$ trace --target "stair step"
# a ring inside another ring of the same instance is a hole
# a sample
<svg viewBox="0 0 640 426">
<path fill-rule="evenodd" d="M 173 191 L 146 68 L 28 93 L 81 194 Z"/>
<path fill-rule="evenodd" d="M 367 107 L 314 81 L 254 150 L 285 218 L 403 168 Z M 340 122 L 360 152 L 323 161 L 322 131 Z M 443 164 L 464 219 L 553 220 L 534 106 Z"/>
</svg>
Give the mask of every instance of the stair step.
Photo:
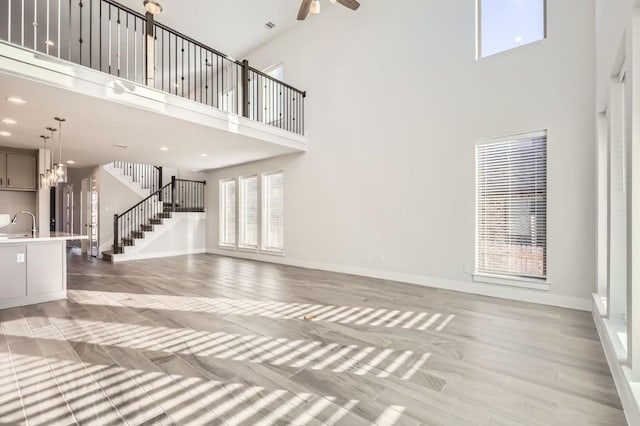
<svg viewBox="0 0 640 426">
<path fill-rule="evenodd" d="M 113 258 L 113 252 L 112 250 L 110 251 L 103 251 L 102 254 L 102 258 L 104 261 L 111 262 L 112 264 Z"/>
<path fill-rule="evenodd" d="M 151 232 L 154 230 L 154 226 L 150 224 L 142 224 L 140 227 L 143 232 Z"/>
<path fill-rule="evenodd" d="M 143 239 L 144 237 L 144 232 L 142 231 L 132 231 L 131 233 L 131 237 L 137 239 Z"/>
<path fill-rule="evenodd" d="M 159 218 L 171 218 L 171 212 L 160 212 L 162 213 L 158 213 L 157 216 Z"/>
<path fill-rule="evenodd" d="M 122 238 L 122 245 L 125 246 L 134 246 L 135 244 L 135 239 L 133 238 Z"/>
<path fill-rule="evenodd" d="M 152 225 L 161 225 L 163 222 L 164 221 L 160 218 L 151 218 L 153 219 L 149 219 L 149 224 Z"/>
</svg>

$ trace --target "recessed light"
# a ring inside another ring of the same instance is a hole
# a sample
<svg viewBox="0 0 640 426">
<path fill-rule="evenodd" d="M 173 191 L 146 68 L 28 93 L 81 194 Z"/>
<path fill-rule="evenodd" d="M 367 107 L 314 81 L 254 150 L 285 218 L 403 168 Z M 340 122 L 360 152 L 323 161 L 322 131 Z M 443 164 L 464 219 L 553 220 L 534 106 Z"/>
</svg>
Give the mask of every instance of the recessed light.
<svg viewBox="0 0 640 426">
<path fill-rule="evenodd" d="M 160 150 L 163 151 L 167 151 L 170 149 L 167 147 L 161 147 Z"/>
<path fill-rule="evenodd" d="M 3 120 L 2 118 L 2 123 L 10 125 L 14 125 L 17 124 L 17 121 L 13 119 L 9 118 L 4 118 Z"/>
<path fill-rule="evenodd" d="M 120 149 L 125 149 L 129 147 L 127 145 L 119 144 L 113 144 L 112 147 Z"/>
<path fill-rule="evenodd" d="M 46 40 L 45 43 L 48 46 L 53 46 L 56 44 L 51 40 Z"/>
<path fill-rule="evenodd" d="M 66 163 L 71 165 L 75 164 L 75 161 L 73 160 L 67 160 Z"/>
<path fill-rule="evenodd" d="M 515 38 L 515 42 L 517 43 L 521 43 L 523 40 L 524 39 L 520 36 L 518 36 Z"/>
<path fill-rule="evenodd" d="M 207 155 L 208 154 L 205 153 L 201 154 L 201 157 L 207 157 Z"/>
<path fill-rule="evenodd" d="M 6 100 L 12 103 L 17 104 L 25 104 L 26 102 L 26 101 L 19 97 L 12 96 L 7 98 L 6 99 Z"/>
<path fill-rule="evenodd" d="M 6 137 L 10 137 L 11 135 L 11 133 L 7 131 L 0 131 L 0 136 Z"/>
</svg>

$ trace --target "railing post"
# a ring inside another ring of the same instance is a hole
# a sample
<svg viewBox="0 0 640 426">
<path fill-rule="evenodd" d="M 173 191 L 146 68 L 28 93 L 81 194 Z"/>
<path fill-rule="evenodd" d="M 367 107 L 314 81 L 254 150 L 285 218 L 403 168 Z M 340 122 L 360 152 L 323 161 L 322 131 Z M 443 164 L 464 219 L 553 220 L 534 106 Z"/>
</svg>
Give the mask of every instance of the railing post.
<svg viewBox="0 0 640 426">
<path fill-rule="evenodd" d="M 163 191 L 161 190 L 163 186 L 162 182 L 163 180 L 163 169 L 162 167 L 158 167 L 158 180 L 157 185 L 158 183 L 157 189 L 159 192 L 159 201 L 163 202 Z"/>
<path fill-rule="evenodd" d="M 146 78 L 146 85 L 154 87 L 155 85 L 154 78 L 155 80 L 155 42 L 154 19 L 154 15 L 148 11 L 145 15 L 146 19 L 146 43 L 145 56 Z"/>
<path fill-rule="evenodd" d="M 177 196 L 176 177 L 172 175 L 171 184 L 171 211 L 176 213 L 177 209 Z"/>
<path fill-rule="evenodd" d="M 249 118 L 250 107 L 249 86 L 249 63 L 246 59 L 242 61 L 242 115 L 247 118 Z"/>
<path fill-rule="evenodd" d="M 113 239 L 113 254 L 119 254 L 119 247 L 118 242 L 119 238 L 118 233 L 118 214 L 114 214 L 114 218 Z"/>
</svg>

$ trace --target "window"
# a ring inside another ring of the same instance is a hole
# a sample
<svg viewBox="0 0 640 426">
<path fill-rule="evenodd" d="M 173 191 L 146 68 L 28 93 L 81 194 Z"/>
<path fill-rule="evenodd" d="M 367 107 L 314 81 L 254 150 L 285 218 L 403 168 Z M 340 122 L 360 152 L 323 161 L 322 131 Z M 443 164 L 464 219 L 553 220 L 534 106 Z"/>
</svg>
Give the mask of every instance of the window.
<svg viewBox="0 0 640 426">
<path fill-rule="evenodd" d="M 220 181 L 220 188 L 219 205 L 220 209 L 219 216 L 220 220 L 219 243 L 222 246 L 235 246 L 236 240 L 236 181 L 233 180 Z"/>
<path fill-rule="evenodd" d="M 477 56 L 481 58 L 544 39 L 546 35 L 546 0 L 477 0 L 477 25 L 478 29 Z"/>
<path fill-rule="evenodd" d="M 262 192 L 263 190 L 262 229 L 262 249 L 270 251 L 283 251 L 284 211 L 284 196 L 283 174 L 282 171 L 263 175 Z"/>
<path fill-rule="evenodd" d="M 256 175 L 248 177 L 240 178 L 239 183 L 239 246 L 247 248 L 257 248 L 258 234 L 258 179 Z"/>
<path fill-rule="evenodd" d="M 539 279 L 546 279 L 546 131 L 534 134 L 524 135 L 479 144 L 476 148 L 477 199 L 476 238 L 476 270 L 478 274 L 498 275 Z"/>
</svg>

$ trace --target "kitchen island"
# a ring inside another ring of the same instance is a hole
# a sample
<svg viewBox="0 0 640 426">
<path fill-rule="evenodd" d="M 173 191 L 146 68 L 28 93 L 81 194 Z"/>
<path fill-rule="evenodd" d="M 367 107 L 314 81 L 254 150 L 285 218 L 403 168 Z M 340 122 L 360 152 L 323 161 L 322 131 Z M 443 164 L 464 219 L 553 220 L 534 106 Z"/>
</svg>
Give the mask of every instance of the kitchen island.
<svg viewBox="0 0 640 426">
<path fill-rule="evenodd" d="M 67 256 L 66 241 L 71 240 L 77 240 L 86 239 L 86 236 L 55 232 L 37 234 L 33 236 L 25 234 L 0 234 L 0 309 L 47 302 L 66 298 L 67 290 Z"/>
</svg>

